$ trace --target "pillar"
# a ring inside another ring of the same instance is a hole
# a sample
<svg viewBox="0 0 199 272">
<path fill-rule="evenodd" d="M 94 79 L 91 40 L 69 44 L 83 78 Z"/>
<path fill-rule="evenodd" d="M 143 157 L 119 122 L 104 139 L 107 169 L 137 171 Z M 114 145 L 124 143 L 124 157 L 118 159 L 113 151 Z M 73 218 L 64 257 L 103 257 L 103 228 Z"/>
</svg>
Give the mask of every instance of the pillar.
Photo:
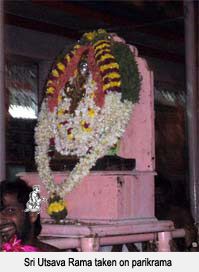
<svg viewBox="0 0 199 272">
<path fill-rule="evenodd" d="M 197 65 L 196 59 L 197 55 L 196 50 L 196 18 L 195 5 L 193 1 L 184 1 L 184 12 L 185 34 L 185 52 L 186 74 L 186 94 L 187 92 L 186 101 L 187 125 L 189 156 L 189 179 L 190 197 L 191 211 L 194 218 L 196 224 L 199 224 L 199 169 L 198 164 L 199 154 L 199 150 L 198 131 L 199 133 L 198 118 L 199 114 L 198 111 L 199 103 L 199 99 L 197 87 Z"/>
<path fill-rule="evenodd" d="M 83 237 L 85 238 L 80 238 L 80 243 L 81 251 L 84 252 L 95 252 L 99 251 L 99 238 L 97 237 L 89 237 L 87 238 Z"/>
<path fill-rule="evenodd" d="M 5 180 L 5 164 L 6 166 L 5 159 L 6 159 L 5 156 L 5 97 L 4 78 L 4 34 L 3 15 L 3 0 L 0 0 L 0 180 L 1 182 L 4 178 Z"/>
<path fill-rule="evenodd" d="M 171 232 L 162 232 L 158 233 L 158 252 L 170 252 L 171 250 L 170 246 L 172 238 Z"/>
</svg>

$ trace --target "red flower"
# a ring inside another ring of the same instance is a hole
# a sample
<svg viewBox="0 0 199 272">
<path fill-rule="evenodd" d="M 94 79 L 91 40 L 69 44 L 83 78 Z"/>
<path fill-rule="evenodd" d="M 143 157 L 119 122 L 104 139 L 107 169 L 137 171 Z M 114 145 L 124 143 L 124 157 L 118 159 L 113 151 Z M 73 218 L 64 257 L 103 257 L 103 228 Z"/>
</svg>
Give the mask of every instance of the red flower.
<svg viewBox="0 0 199 272">
<path fill-rule="evenodd" d="M 2 251 L 5 252 L 35 252 L 39 251 L 39 249 L 35 247 L 28 245 L 23 245 L 21 244 L 21 240 L 17 240 L 17 238 L 15 234 L 10 240 L 9 242 L 3 244 Z"/>
</svg>

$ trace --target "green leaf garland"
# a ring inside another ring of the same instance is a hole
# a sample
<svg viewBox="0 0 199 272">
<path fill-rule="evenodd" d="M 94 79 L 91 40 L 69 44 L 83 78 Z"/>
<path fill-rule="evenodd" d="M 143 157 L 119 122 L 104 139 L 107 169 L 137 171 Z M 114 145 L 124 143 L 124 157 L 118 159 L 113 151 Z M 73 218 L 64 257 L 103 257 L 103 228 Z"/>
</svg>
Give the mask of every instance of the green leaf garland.
<svg viewBox="0 0 199 272">
<path fill-rule="evenodd" d="M 127 100 L 134 102 L 132 103 L 137 103 L 139 100 L 139 93 L 141 85 L 141 80 L 142 80 L 139 72 L 138 67 L 132 52 L 131 51 L 128 46 L 122 43 L 118 42 L 114 42 L 112 45 L 112 51 L 117 63 L 119 64 L 119 67 L 121 79 L 122 99 L 122 101 Z M 131 71 L 131 73 L 128 72 Z"/>
</svg>

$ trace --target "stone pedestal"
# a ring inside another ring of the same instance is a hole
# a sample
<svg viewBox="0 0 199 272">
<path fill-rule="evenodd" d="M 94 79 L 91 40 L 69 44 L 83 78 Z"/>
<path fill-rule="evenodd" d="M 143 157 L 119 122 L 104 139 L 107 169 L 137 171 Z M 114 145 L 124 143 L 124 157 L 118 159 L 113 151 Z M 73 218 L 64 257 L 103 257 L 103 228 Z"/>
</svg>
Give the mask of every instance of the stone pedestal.
<svg viewBox="0 0 199 272">
<path fill-rule="evenodd" d="M 86 177 L 82 181 L 74 190 L 65 197 L 67 203 L 68 217 L 73 219 L 82 220 L 114 220 L 140 218 L 150 218 L 154 217 L 154 172 L 128 171 L 116 171 L 106 172 L 101 171 L 97 172 L 92 172 Z M 47 198 L 49 197 L 37 173 L 21 173 L 20 176 L 31 186 L 36 185 L 34 184 L 40 185 L 41 196 Z M 67 172 L 56 172 L 54 175 L 54 181 L 59 184 L 68 174 Z M 42 202 L 41 218 L 44 219 L 50 218 L 47 213 L 47 202 Z"/>
</svg>

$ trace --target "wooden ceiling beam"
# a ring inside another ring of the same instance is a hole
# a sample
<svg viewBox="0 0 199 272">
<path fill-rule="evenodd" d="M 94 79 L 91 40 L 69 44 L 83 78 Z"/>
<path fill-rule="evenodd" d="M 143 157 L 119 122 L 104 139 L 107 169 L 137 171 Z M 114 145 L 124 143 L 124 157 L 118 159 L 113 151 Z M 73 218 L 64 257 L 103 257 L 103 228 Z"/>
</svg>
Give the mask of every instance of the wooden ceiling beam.
<svg viewBox="0 0 199 272">
<path fill-rule="evenodd" d="M 5 16 L 4 20 L 5 24 L 14 25 L 20 27 L 34 30 L 46 33 L 54 34 L 62 36 L 64 36 L 71 39 L 75 39 L 75 40 L 80 38 L 81 34 L 77 31 L 60 26 L 32 19 L 9 14 L 5 14 Z"/>
<path fill-rule="evenodd" d="M 54 1 L 46 1 L 32 0 L 32 3 L 35 4 L 44 6 L 48 8 L 55 9 L 59 10 L 68 14 L 82 18 L 82 19 L 87 18 L 93 18 L 103 23 L 108 24 L 107 28 L 111 28 L 116 29 L 118 28 L 125 29 L 125 27 L 131 31 L 137 31 L 148 34 L 157 36 L 161 38 L 166 38 L 170 39 L 180 43 L 184 42 L 184 36 L 181 32 L 176 32 L 176 29 L 170 30 L 172 31 L 164 30 L 163 24 L 157 27 L 154 22 L 143 23 L 143 19 L 142 17 L 138 20 L 133 19 L 133 21 L 128 19 L 128 20 L 123 17 L 125 16 L 115 16 L 110 13 L 108 14 L 85 7 L 80 4 L 81 3 L 76 2 L 70 3 L 72 2 Z M 172 18 L 167 18 L 170 20 Z"/>
<path fill-rule="evenodd" d="M 42 32 L 52 34 L 63 36 L 70 39 L 74 39 L 76 40 L 80 38 L 81 36 L 79 32 L 63 27 L 58 26 L 31 19 L 24 18 L 17 16 L 9 14 L 5 14 L 5 23 L 9 25 L 13 25 L 19 27 L 25 28 Z M 138 49 L 139 53 L 144 56 L 148 56 L 175 62 L 184 63 L 184 57 L 164 50 L 160 50 L 155 48 L 151 48 L 144 45 L 133 43 Z M 127 42 L 130 43 L 130 41 Z"/>
<path fill-rule="evenodd" d="M 68 14 L 72 14 L 73 16 L 77 16 L 82 18 L 93 18 L 96 20 L 98 20 L 103 23 L 112 24 L 117 24 L 118 26 L 118 17 L 114 16 L 90 9 L 86 7 L 82 6 L 76 2 L 70 3 L 71 2 L 55 1 L 46 1 L 32 0 L 32 1 L 33 4 L 37 4 L 41 6 L 44 6 L 48 8 L 60 10 L 67 13 Z M 129 21 L 127 20 L 121 19 L 120 24 L 120 25 L 124 26 L 129 25 Z"/>
</svg>

